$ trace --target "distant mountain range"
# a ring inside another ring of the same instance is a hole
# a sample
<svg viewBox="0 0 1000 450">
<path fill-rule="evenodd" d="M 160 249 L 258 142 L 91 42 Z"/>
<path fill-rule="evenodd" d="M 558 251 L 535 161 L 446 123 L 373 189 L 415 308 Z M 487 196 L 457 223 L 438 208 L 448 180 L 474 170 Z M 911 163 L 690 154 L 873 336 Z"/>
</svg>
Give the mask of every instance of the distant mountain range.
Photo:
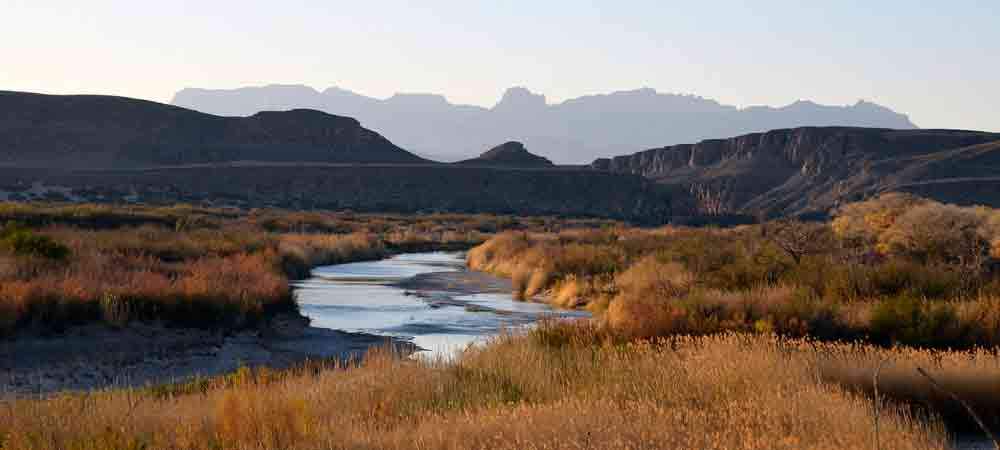
<svg viewBox="0 0 1000 450">
<path fill-rule="evenodd" d="M 654 182 L 638 175 L 598 171 L 588 167 L 555 167 L 514 142 L 499 146 L 466 164 L 443 164 L 426 160 L 400 148 L 375 132 L 360 126 L 358 120 L 307 109 L 259 112 L 247 117 L 221 117 L 174 106 L 130 98 L 87 95 L 51 95 L 0 91 L 0 199 L 114 202 L 185 203 L 246 207 L 268 206 L 299 209 L 328 209 L 385 212 L 464 212 L 539 215 L 595 216 L 661 224 L 671 216 L 670 200 Z"/>
<path fill-rule="evenodd" d="M 596 158 L 629 153 L 637 149 L 695 142 L 706 139 L 779 129 L 807 126 L 845 126 L 908 129 L 917 128 L 906 116 L 874 103 L 862 101 L 850 106 L 826 106 L 804 100 L 779 108 L 763 106 L 739 108 L 693 95 L 664 94 L 648 88 L 581 97 L 550 105 L 545 97 L 520 87 L 508 89 L 493 108 L 452 104 L 439 94 L 398 94 L 384 100 L 368 97 L 335 87 L 320 91 L 302 85 L 270 85 L 218 90 L 191 88 L 180 90 L 171 101 L 175 105 L 222 116 L 249 116 L 261 111 L 308 108 L 359 119 L 364 126 L 377 130 L 402 147 L 429 158 L 450 161 L 472 158 L 498 142 L 521 141 L 534 152 L 560 164 L 586 163 Z"/>
<path fill-rule="evenodd" d="M 352 118 L 306 109 L 256 112 L 248 117 L 225 117 L 143 100 L 106 96 L 62 96 L 0 91 L 0 200 L 50 199 L 80 201 L 195 203 L 251 207 L 266 206 L 405 212 L 483 212 L 513 214 L 600 216 L 654 224 L 670 221 L 688 223 L 744 221 L 753 216 L 822 215 L 841 204 L 892 191 L 905 191 L 948 202 L 1000 206 L 1000 134 L 976 131 L 833 127 L 796 127 L 654 148 L 632 154 L 597 159 L 588 165 L 559 166 L 533 153 L 537 149 L 516 141 L 469 149 L 479 156 L 448 165 L 425 159 L 402 148 Z M 487 114 L 509 114 L 526 109 L 512 100 L 503 102 Z M 395 120 L 420 122 L 428 116 L 416 107 Z M 556 108 L 536 100 L 542 116 Z M 609 106 L 606 116 L 617 120 L 619 109 Z M 703 104 L 705 100 L 685 99 L 691 104 Z"/>
</svg>

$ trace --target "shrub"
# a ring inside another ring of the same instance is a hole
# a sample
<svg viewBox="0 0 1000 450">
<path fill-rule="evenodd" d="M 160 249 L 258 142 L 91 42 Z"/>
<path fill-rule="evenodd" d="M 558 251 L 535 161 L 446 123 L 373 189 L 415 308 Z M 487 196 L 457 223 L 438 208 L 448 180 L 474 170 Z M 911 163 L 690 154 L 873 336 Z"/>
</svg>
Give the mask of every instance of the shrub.
<svg viewBox="0 0 1000 450">
<path fill-rule="evenodd" d="M 675 262 L 664 261 L 664 255 L 650 255 L 641 259 L 615 278 L 615 283 L 621 294 L 627 297 L 654 297 L 660 299 L 669 299 L 683 296 L 689 291 L 695 281 L 693 275 L 680 264 Z"/>
<path fill-rule="evenodd" d="M 972 267 L 981 267 L 988 256 L 990 248 L 990 238 L 982 235 L 984 217 L 972 208 L 964 208 L 953 205 L 946 205 L 935 202 L 926 202 L 908 210 L 897 218 L 893 224 L 880 235 L 879 242 L 891 251 L 915 258 L 927 262 L 953 262 Z"/>
<path fill-rule="evenodd" d="M 936 304 L 910 296 L 881 300 L 871 311 L 870 326 L 872 335 L 878 342 L 931 347 L 944 343 L 957 341 L 960 337 L 961 332 L 955 311 L 949 304 Z"/>
<path fill-rule="evenodd" d="M 65 246 L 55 241 L 50 236 L 39 235 L 32 232 L 28 229 L 13 223 L 8 223 L 0 232 L 0 247 L 5 248 L 12 253 L 19 256 L 31 256 L 45 258 L 55 260 L 64 260 L 69 254 L 69 249 Z"/>
<path fill-rule="evenodd" d="M 128 324 L 132 317 L 131 309 L 129 300 L 118 295 L 110 293 L 105 293 L 101 298 L 100 302 L 103 320 L 107 323 L 118 327 L 122 327 Z"/>
<path fill-rule="evenodd" d="M 823 223 L 808 223 L 791 220 L 779 220 L 766 225 L 765 229 L 768 239 L 784 252 L 798 265 L 805 256 L 826 253 L 833 247 L 834 236 L 829 226 Z"/>
<path fill-rule="evenodd" d="M 861 247 L 873 245 L 879 242 L 880 236 L 894 224 L 898 217 L 917 205 L 924 204 L 926 200 L 909 194 L 897 193 L 889 193 L 870 200 L 847 204 L 836 211 L 835 218 L 832 222 L 832 228 L 836 235 L 852 246 Z"/>
</svg>

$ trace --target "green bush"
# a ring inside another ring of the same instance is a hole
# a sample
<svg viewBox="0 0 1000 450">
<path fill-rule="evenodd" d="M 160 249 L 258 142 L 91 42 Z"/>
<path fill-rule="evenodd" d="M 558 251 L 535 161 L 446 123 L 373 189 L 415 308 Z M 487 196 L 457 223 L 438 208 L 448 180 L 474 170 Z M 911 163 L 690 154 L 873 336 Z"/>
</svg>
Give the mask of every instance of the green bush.
<svg viewBox="0 0 1000 450">
<path fill-rule="evenodd" d="M 62 260 L 69 256 L 70 252 L 68 248 L 47 236 L 35 234 L 28 229 L 12 223 L 8 223 L 0 232 L 0 247 L 4 248 L 16 255 L 21 256 L 32 256 L 46 258 L 56 260 Z"/>
<path fill-rule="evenodd" d="M 812 283 L 806 284 L 816 292 L 836 301 L 853 301 L 906 295 L 919 298 L 936 299 L 954 298 L 963 294 L 965 284 L 959 271 L 946 267 L 924 265 L 902 260 L 894 260 L 873 266 L 860 265 L 840 266 L 831 266 L 819 271 L 813 271 Z"/>
<path fill-rule="evenodd" d="M 953 308 L 949 304 L 935 303 L 909 296 L 881 300 L 872 310 L 870 321 L 870 328 L 873 339 L 884 344 L 897 344 L 930 347 L 943 342 L 958 342 L 961 332 L 959 320 Z"/>
</svg>

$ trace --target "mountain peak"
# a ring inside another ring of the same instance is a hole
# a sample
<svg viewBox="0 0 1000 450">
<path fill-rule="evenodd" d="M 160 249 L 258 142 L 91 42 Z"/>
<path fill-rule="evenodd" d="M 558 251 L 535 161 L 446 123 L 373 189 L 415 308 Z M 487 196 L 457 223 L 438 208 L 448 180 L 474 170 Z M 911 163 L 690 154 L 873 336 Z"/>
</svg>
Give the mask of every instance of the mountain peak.
<svg viewBox="0 0 1000 450">
<path fill-rule="evenodd" d="M 485 152 L 476 158 L 460 162 L 460 164 L 490 165 L 495 166 L 524 167 L 550 167 L 554 165 L 551 161 L 546 158 L 530 153 L 525 147 L 523 143 L 515 141 L 510 141 L 493 148 Z"/>
<path fill-rule="evenodd" d="M 546 97 L 541 94 L 536 94 L 524 87 L 512 87 L 505 91 L 500 101 L 494 106 L 493 111 L 535 110 L 544 109 L 547 105 Z"/>
<path fill-rule="evenodd" d="M 397 93 L 385 101 L 388 103 L 392 103 L 406 107 L 418 108 L 439 107 L 445 107 L 452 106 L 450 102 L 442 95 L 437 94 L 419 93 Z"/>
<path fill-rule="evenodd" d="M 516 136 L 535 152 L 560 163 L 578 163 L 642 148 L 650 148 L 733 135 L 804 126 L 855 126 L 880 128 L 911 129 L 916 127 L 906 116 L 867 101 L 851 105 L 826 105 L 808 101 L 771 106 L 736 107 L 702 96 L 658 91 L 650 87 L 593 94 L 548 103 L 546 97 L 525 87 L 510 87 L 492 108 L 455 104 L 440 95 L 418 94 L 398 94 L 388 99 L 374 98 L 338 89 L 327 89 L 323 94 L 310 96 L 286 94 L 282 91 L 241 90 L 189 92 L 174 99 L 176 105 L 214 114 L 247 116 L 262 110 L 282 110 L 305 107 L 356 118 L 374 128 L 404 148 L 452 161 L 474 158 L 469 149 L 482 149 Z"/>
</svg>

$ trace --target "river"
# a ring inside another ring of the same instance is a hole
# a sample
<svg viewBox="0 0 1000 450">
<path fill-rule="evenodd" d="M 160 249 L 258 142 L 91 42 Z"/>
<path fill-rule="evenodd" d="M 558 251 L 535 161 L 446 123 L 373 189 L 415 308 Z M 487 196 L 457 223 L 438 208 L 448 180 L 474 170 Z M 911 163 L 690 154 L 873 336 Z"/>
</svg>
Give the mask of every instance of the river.
<svg viewBox="0 0 1000 450">
<path fill-rule="evenodd" d="M 406 253 L 377 261 L 351 263 L 315 268 L 310 279 L 295 283 L 296 293 L 301 311 L 317 327 L 407 339 L 424 350 L 418 356 L 449 357 L 470 344 L 481 343 L 507 329 L 520 329 L 546 317 L 587 317 L 586 312 L 558 310 L 541 303 L 513 301 L 507 282 L 484 274 L 466 271 L 463 252 Z M 418 280 L 434 282 L 426 283 L 413 283 Z"/>
</svg>

